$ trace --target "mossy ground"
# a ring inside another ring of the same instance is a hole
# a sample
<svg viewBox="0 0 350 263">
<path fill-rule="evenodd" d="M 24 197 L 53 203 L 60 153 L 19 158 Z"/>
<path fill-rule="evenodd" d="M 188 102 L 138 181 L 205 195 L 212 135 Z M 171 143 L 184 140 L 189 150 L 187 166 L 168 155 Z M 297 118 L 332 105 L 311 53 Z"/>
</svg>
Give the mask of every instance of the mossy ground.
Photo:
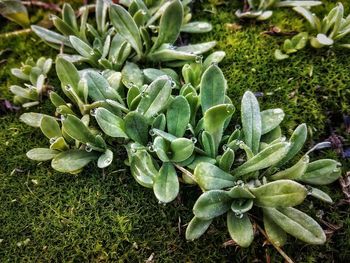
<svg viewBox="0 0 350 263">
<path fill-rule="evenodd" d="M 76 176 L 57 173 L 51 169 L 48 163 L 38 164 L 26 158 L 25 151 L 46 143 L 38 130 L 26 126 L 18 120 L 19 114 L 11 113 L 0 117 L 0 262 L 143 262 L 153 254 L 155 262 L 253 262 L 265 262 L 269 256 L 272 262 L 283 262 L 282 257 L 270 246 L 262 246 L 264 240 L 261 235 L 256 235 L 256 242 L 249 248 L 224 247 L 223 243 L 229 239 L 223 218 L 216 220 L 207 233 L 196 242 L 186 242 L 184 237 L 185 225 L 191 218 L 191 209 L 195 199 L 200 194 L 197 189 L 184 186 L 178 200 L 166 206 L 159 205 L 152 192 L 138 185 L 125 167 L 121 158 L 105 171 L 105 177 L 93 164 Z M 307 122 L 312 133 L 308 141 L 309 146 L 330 136 L 331 129 L 349 139 L 342 124 L 342 115 L 350 113 L 350 91 L 349 84 L 350 52 L 342 50 L 314 50 L 307 48 L 285 61 L 279 62 L 274 59 L 273 52 L 285 38 L 260 35 L 274 24 L 284 30 L 300 30 L 306 25 L 294 12 L 285 9 L 277 11 L 272 19 L 265 23 L 245 22 L 240 30 L 230 31 L 224 24 L 238 22 L 233 14 L 239 5 L 226 1 L 221 5 L 216 5 L 219 1 L 197 1 L 194 5 L 195 16 L 212 22 L 215 28 L 211 33 L 192 38 L 193 42 L 201 40 L 218 40 L 217 48 L 225 51 L 227 55 L 221 66 L 228 81 L 230 96 L 237 107 L 243 93 L 247 89 L 265 94 L 259 99 L 263 108 L 282 107 L 286 113 L 284 128 L 286 135 L 290 135 L 292 130 L 298 123 Z M 291 238 L 284 248 L 285 252 L 297 262 L 348 262 L 350 255 L 350 210 L 348 205 L 330 206 L 310 199 L 301 208 L 315 218 L 323 211 L 323 221 L 342 226 L 323 247 L 306 245 Z M 33 34 L 0 40 L 0 50 L 11 48 L 10 52 L 6 54 L 6 63 L 1 65 L 0 76 L 0 93 L 2 98 L 12 98 L 7 88 L 17 80 L 10 76 L 10 68 L 17 66 L 30 55 L 35 59 L 41 56 L 54 57 L 55 51 L 46 47 Z M 338 183 L 322 188 L 331 195 L 336 204 L 344 197 Z M 33 110 L 50 113 L 54 111 L 48 101 Z M 13 24 L 0 20 L 2 32 L 16 29 Z M 325 1 L 328 10 L 334 5 L 333 1 Z M 349 164 L 342 160 L 344 171 L 349 170 Z M 334 151 L 326 151 L 327 156 L 336 157 Z M 349 13 L 350 7 L 347 1 L 343 1 Z M 316 8 L 317 13 L 322 14 L 322 8 Z M 52 84 L 56 83 L 52 72 Z M 123 149 L 117 149 L 123 157 Z"/>
</svg>

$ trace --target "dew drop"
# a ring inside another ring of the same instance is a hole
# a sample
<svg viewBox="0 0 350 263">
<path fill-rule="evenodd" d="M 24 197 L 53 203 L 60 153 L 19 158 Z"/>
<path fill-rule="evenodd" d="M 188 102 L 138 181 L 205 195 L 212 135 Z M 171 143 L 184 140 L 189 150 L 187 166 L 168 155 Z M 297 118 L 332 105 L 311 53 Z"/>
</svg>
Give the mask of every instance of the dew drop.
<svg viewBox="0 0 350 263">
<path fill-rule="evenodd" d="M 228 144 L 224 144 L 222 147 L 223 152 L 224 151 L 226 151 L 230 148 L 226 145 Z"/>
<path fill-rule="evenodd" d="M 308 196 L 309 195 L 311 195 L 313 191 L 312 192 L 312 187 L 311 187 L 307 185 L 305 186 L 306 188 Z"/>
<path fill-rule="evenodd" d="M 92 147 L 88 144 L 86 144 L 85 147 L 85 151 L 87 152 L 91 152 L 92 151 Z"/>
<path fill-rule="evenodd" d="M 61 121 L 64 121 L 66 118 L 64 115 L 61 115 Z M 60 111 L 62 111 L 61 108 Z"/>
<path fill-rule="evenodd" d="M 238 124 L 236 124 L 235 127 L 236 130 L 240 130 L 241 128 L 242 127 Z"/>
<path fill-rule="evenodd" d="M 202 63 L 203 57 L 202 55 L 199 55 L 195 57 L 195 62 L 198 63 Z"/>
<path fill-rule="evenodd" d="M 69 84 L 65 86 L 66 91 L 71 91 L 72 88 L 71 85 L 69 85 Z"/>
<path fill-rule="evenodd" d="M 92 116 L 96 116 L 96 113 L 97 109 L 93 108 L 95 109 L 91 109 L 90 112 L 91 117 Z"/>
<path fill-rule="evenodd" d="M 235 213 L 235 216 L 240 219 L 243 218 L 244 215 L 241 213 Z"/>
<path fill-rule="evenodd" d="M 52 137 L 52 139 L 51 137 L 49 141 L 50 143 L 51 144 L 52 144 L 56 142 L 57 138 L 56 137 Z"/>
<path fill-rule="evenodd" d="M 173 90 L 176 86 L 176 82 L 172 80 L 171 83 L 171 88 L 173 88 Z"/>
<path fill-rule="evenodd" d="M 191 141 L 195 144 L 197 143 L 197 138 L 195 137 L 191 137 Z"/>
<path fill-rule="evenodd" d="M 149 132 L 150 136 L 155 136 L 156 134 L 154 130 L 152 129 L 150 129 Z"/>
<path fill-rule="evenodd" d="M 154 145 L 153 146 L 152 142 L 149 142 L 147 146 L 148 146 L 148 150 L 151 152 L 155 152 Z"/>
<path fill-rule="evenodd" d="M 153 25 L 150 25 L 149 27 L 153 33 L 158 33 L 158 27 Z"/>
</svg>

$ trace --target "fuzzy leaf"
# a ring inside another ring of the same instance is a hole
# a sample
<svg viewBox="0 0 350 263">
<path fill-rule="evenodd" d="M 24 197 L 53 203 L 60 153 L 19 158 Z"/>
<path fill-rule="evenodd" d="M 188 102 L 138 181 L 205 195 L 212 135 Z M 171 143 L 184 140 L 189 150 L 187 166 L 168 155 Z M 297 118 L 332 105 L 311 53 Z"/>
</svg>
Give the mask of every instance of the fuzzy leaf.
<svg viewBox="0 0 350 263">
<path fill-rule="evenodd" d="M 172 134 L 177 137 L 182 137 L 184 134 L 187 128 L 187 126 L 190 120 L 190 115 L 191 115 L 189 103 L 187 102 L 186 98 L 180 95 L 181 96 L 176 96 L 175 98 L 170 104 L 167 110 L 166 115 L 168 132 Z"/>
<path fill-rule="evenodd" d="M 272 166 L 279 162 L 285 155 L 289 149 L 290 145 L 289 143 L 282 142 L 280 143 L 276 143 L 266 148 L 240 166 L 234 170 L 232 172 L 233 175 L 239 177 L 237 176 L 242 176 L 250 173 L 256 171 Z"/>
<path fill-rule="evenodd" d="M 155 42 L 153 49 L 155 49 L 165 43 L 173 44 L 177 39 L 180 33 L 180 29 L 182 24 L 183 14 L 183 8 L 182 3 L 178 0 L 173 0 L 166 8 L 163 13 L 160 20 L 159 25 L 159 30 L 158 37 Z"/>
<path fill-rule="evenodd" d="M 246 91 L 243 96 L 241 106 L 241 111 L 242 127 L 244 135 L 246 145 L 252 150 L 254 154 L 258 154 L 260 139 L 262 132 L 262 125 L 259 105 L 257 100 L 255 96 L 251 91 Z"/>
<path fill-rule="evenodd" d="M 285 115 L 282 109 L 276 108 L 278 109 L 273 109 L 265 110 L 261 112 L 261 121 L 262 125 L 261 130 L 261 134 L 263 135 L 271 131 L 280 125 L 280 124 L 283 120 Z"/>
<path fill-rule="evenodd" d="M 202 189 L 207 190 L 217 190 L 225 188 L 231 187 L 234 185 L 235 179 L 233 176 L 228 173 L 225 172 L 216 166 L 210 163 L 206 162 L 201 162 L 196 165 L 196 166 L 194 170 L 194 178 L 195 180 Z"/>
<path fill-rule="evenodd" d="M 247 215 L 246 216 L 245 213 L 241 219 L 238 215 L 237 217 L 233 212 L 229 211 L 227 215 L 227 225 L 229 233 L 231 237 L 239 246 L 244 247 L 249 247 L 252 242 L 254 238 L 254 233 L 252 224 L 249 219 Z"/>
<path fill-rule="evenodd" d="M 203 73 L 200 85 L 200 96 L 202 110 L 203 114 L 210 108 L 219 104 L 223 104 L 225 100 L 225 93 L 227 88 L 227 84 L 223 74 L 220 68 L 216 65 L 212 65 Z"/>
<path fill-rule="evenodd" d="M 189 240 L 194 240 L 198 238 L 204 234 L 209 227 L 212 222 L 212 219 L 207 220 L 198 218 L 199 217 L 193 217 L 186 229 L 186 239 Z"/>
<path fill-rule="evenodd" d="M 129 137 L 134 141 L 139 143 L 143 145 L 147 145 L 148 139 L 148 126 L 147 121 L 144 116 L 140 114 L 137 112 L 130 112 L 124 117 L 125 127 L 125 131 L 128 136 Z"/>
<path fill-rule="evenodd" d="M 95 152 L 87 152 L 84 150 L 68 150 L 70 151 L 66 151 L 62 152 L 55 156 L 51 163 L 52 168 L 60 172 L 65 173 L 75 173 L 80 172 L 81 169 L 93 160 L 95 160 L 98 158 L 98 154 Z"/>
<path fill-rule="evenodd" d="M 162 166 L 159 171 L 159 173 L 154 179 L 153 189 L 155 195 L 159 201 L 164 203 L 168 203 L 172 201 L 177 197 L 179 190 L 179 182 L 176 171 L 174 167 L 171 163 L 165 162 Z"/>
<path fill-rule="evenodd" d="M 265 231 L 269 239 L 272 243 L 279 247 L 283 246 L 286 242 L 287 240 L 287 236 L 286 232 L 273 221 L 268 217 L 266 213 L 263 214 L 263 219 Z"/>
<path fill-rule="evenodd" d="M 61 137 L 62 135 L 60 127 L 57 121 L 53 118 L 45 116 L 44 115 L 41 119 L 41 121 L 40 126 L 41 130 L 46 137 L 50 139 L 50 138 Z"/>
<path fill-rule="evenodd" d="M 318 185 L 324 185 L 329 184 L 333 182 L 338 179 L 341 175 L 341 169 L 338 167 L 342 164 L 334 160 L 330 159 L 321 159 L 316 161 L 315 161 L 308 164 L 306 171 L 302 177 L 297 179 L 299 180 L 308 183 Z"/>
<path fill-rule="evenodd" d="M 116 137 L 123 138 L 128 138 L 127 134 L 125 132 L 125 124 L 123 119 L 115 115 L 109 111 L 103 108 L 99 108 L 95 110 L 95 118 L 103 132 L 109 136 L 116 138 Z"/>
<path fill-rule="evenodd" d="M 166 105 L 170 97 L 172 88 L 171 87 L 171 82 L 168 77 L 160 77 L 153 82 L 144 91 L 144 96 L 141 100 L 136 110 L 146 118 L 151 118 L 163 109 Z"/>
<path fill-rule="evenodd" d="M 315 220 L 310 217 L 306 214 L 294 208 L 290 207 L 284 208 L 265 208 L 263 209 L 267 216 L 287 233 L 307 243 L 317 245 L 325 243 L 326 239 L 325 233 Z"/>
<path fill-rule="evenodd" d="M 59 151 L 46 148 L 34 148 L 27 152 L 26 155 L 28 158 L 37 161 L 45 161 L 53 159 L 58 153 L 60 153 Z"/>
<path fill-rule="evenodd" d="M 140 34 L 137 26 L 135 22 L 131 16 L 128 11 L 125 10 L 122 6 L 114 4 L 112 4 L 109 9 L 109 13 L 111 22 L 112 24 L 116 29 L 119 34 L 126 40 L 127 40 L 137 53 L 140 57 L 142 54 L 142 43 Z"/>
<path fill-rule="evenodd" d="M 137 182 L 143 186 L 148 188 L 152 188 L 153 186 L 153 182 L 154 178 L 158 175 L 158 172 L 154 165 L 153 160 L 153 159 L 148 153 L 146 150 L 138 150 L 131 158 L 130 167 L 131 173 Z"/>
<path fill-rule="evenodd" d="M 226 191 L 220 190 L 212 190 L 202 194 L 197 200 L 193 208 L 193 212 L 197 218 L 209 220 L 221 215 L 227 212 L 230 208 L 232 199 L 231 198 Z"/>
<path fill-rule="evenodd" d="M 307 195 L 307 191 L 304 186 L 291 180 L 279 180 L 277 181 L 268 183 L 259 187 L 255 188 L 251 188 L 250 190 L 256 198 L 254 201 L 256 206 L 269 207 L 288 207 L 295 206 L 303 202 Z"/>
</svg>

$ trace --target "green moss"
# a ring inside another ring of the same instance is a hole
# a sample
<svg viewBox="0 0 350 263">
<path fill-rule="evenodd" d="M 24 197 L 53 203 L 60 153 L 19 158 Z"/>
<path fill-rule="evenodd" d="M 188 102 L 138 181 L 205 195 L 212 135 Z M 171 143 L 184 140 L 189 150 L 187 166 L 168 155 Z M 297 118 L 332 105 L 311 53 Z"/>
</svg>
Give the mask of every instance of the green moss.
<svg viewBox="0 0 350 263">
<path fill-rule="evenodd" d="M 27 261 L 32 262 L 105 262 L 143 262 L 154 253 L 155 262 L 251 262 L 258 259 L 264 261 L 267 254 L 271 257 L 271 262 L 282 262 L 282 257 L 270 246 L 262 247 L 263 238 L 259 233 L 253 246 L 246 249 L 237 249 L 233 246 L 224 247 L 223 243 L 229 240 L 224 218 L 217 219 L 206 234 L 196 242 L 186 242 L 184 237 L 185 225 L 192 217 L 191 210 L 195 199 L 200 193 L 197 188 L 184 186 L 179 199 L 165 207 L 158 204 L 152 192 L 138 185 L 134 180 L 123 163 L 125 156 L 123 149 L 116 149 L 117 161 L 105 171 L 105 180 L 101 171 L 92 165 L 76 176 L 57 173 L 51 169 L 49 163 L 36 163 L 27 159 L 24 153 L 35 146 L 43 146 L 47 143 L 38 130 L 26 126 L 18 121 L 19 114 L 9 114 L 0 118 L 0 240 L 0 257 L 3 262 Z M 233 15 L 238 6 L 237 1 L 228 1 L 224 4 L 215 6 L 217 13 L 208 12 L 203 10 L 214 10 L 209 0 L 199 5 L 198 0 L 194 6 L 196 17 L 211 21 L 214 26 L 213 32 L 193 38 L 192 42 L 215 39 L 219 42 L 217 48 L 225 51 L 227 56 L 221 65 L 228 82 L 230 96 L 238 109 L 242 94 L 247 89 L 257 92 L 263 92 L 264 96 L 259 98 L 262 108 L 281 107 L 287 112 L 283 129 L 288 136 L 299 123 L 307 122 L 312 133 L 307 144 L 322 140 L 329 135 L 328 122 L 347 138 L 338 116 L 349 114 L 350 92 L 348 87 L 350 62 L 346 58 L 350 53 L 343 50 L 317 51 L 307 48 L 284 62 L 276 62 L 272 52 L 284 42 L 284 37 L 270 37 L 259 34 L 275 25 L 286 31 L 303 29 L 305 25 L 302 19 L 286 8 L 276 11 L 273 19 L 265 23 L 249 22 L 242 24 L 243 28 L 231 33 L 224 24 L 238 22 Z M 301 208 L 316 218 L 319 210 L 324 211 L 323 220 L 336 225 L 343 225 L 324 246 L 308 246 L 291 238 L 283 250 L 297 262 L 345 262 L 350 256 L 350 206 L 330 206 L 309 198 Z M 29 56 L 36 59 L 43 55 L 54 58 L 56 51 L 47 47 L 33 35 L 29 34 L 9 39 L 1 39 L 0 50 L 10 47 L 13 51 L 6 55 L 7 62 L 0 71 L 0 96 L 10 99 L 9 85 L 18 81 L 9 74 L 11 68 L 17 66 Z M 322 189 L 331 195 L 336 204 L 344 197 L 337 182 Z M 33 110 L 52 114 L 53 109 L 48 101 Z M 50 79 L 52 85 L 59 87 L 53 70 Z M 336 157 L 332 150 L 323 152 L 327 157 Z M 7 23 L 6 30 L 17 28 L 11 23 Z M 331 1 L 326 1 L 327 9 L 334 5 Z M 317 13 L 324 13 L 323 8 L 317 8 Z M 350 165 L 344 162 L 345 171 Z M 239 112 L 233 117 L 239 120 Z M 349 4 L 345 5 L 349 12 Z M 320 158 L 316 153 L 313 157 Z"/>
</svg>

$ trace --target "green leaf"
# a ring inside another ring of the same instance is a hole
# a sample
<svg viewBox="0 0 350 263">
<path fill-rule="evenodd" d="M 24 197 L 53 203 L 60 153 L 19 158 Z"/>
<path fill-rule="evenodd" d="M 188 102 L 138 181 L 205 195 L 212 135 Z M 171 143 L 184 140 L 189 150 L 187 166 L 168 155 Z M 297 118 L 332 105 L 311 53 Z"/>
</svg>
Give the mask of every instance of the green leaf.
<svg viewBox="0 0 350 263">
<path fill-rule="evenodd" d="M 338 179 L 341 175 L 341 169 L 339 168 L 341 165 L 340 163 L 334 160 L 330 159 L 321 159 L 316 161 L 315 161 L 308 164 L 306 171 L 298 180 L 311 184 L 320 185 L 326 185 L 331 183 Z"/>
<path fill-rule="evenodd" d="M 200 55 L 207 52 L 216 46 L 217 41 L 213 41 L 209 42 L 205 42 L 197 44 L 192 44 L 178 47 L 176 51 L 189 53 L 191 54 Z"/>
<path fill-rule="evenodd" d="M 237 177 L 241 176 L 263 169 L 267 168 L 276 164 L 284 157 L 288 150 L 290 146 L 290 144 L 288 143 L 282 142 L 280 143 L 276 143 L 266 148 L 240 166 L 234 170 L 232 172 L 233 175 Z"/>
<path fill-rule="evenodd" d="M 306 124 L 301 124 L 296 128 L 291 137 L 289 141 L 290 143 L 290 147 L 286 155 L 280 160 L 276 166 L 279 167 L 291 160 L 302 148 L 307 138 L 307 128 Z"/>
<path fill-rule="evenodd" d="M 251 199 L 236 199 L 232 201 L 231 208 L 232 212 L 233 212 L 238 215 L 241 214 L 248 212 L 253 207 L 254 201 Z"/>
<path fill-rule="evenodd" d="M 61 137 L 62 135 L 60 127 L 57 121 L 53 118 L 45 116 L 44 116 L 41 118 L 41 122 L 40 126 L 41 130 L 46 137 L 50 139 L 53 138 Z"/>
<path fill-rule="evenodd" d="M 289 179 L 293 180 L 297 180 L 302 177 L 306 170 L 309 163 L 309 156 L 307 155 L 305 155 L 294 165 L 291 167 L 287 169 L 276 173 L 269 177 L 272 180 Z"/>
<path fill-rule="evenodd" d="M 262 125 L 259 104 L 255 96 L 252 92 L 248 91 L 243 94 L 241 106 L 241 111 L 242 127 L 244 135 L 244 140 L 247 146 L 252 150 L 254 154 L 257 154 L 259 149 L 260 139 L 262 132 Z"/>
<path fill-rule="evenodd" d="M 255 197 L 249 190 L 247 186 L 235 186 L 229 191 L 229 195 L 234 199 L 254 199 Z"/>
<path fill-rule="evenodd" d="M 159 159 L 164 162 L 169 162 L 169 158 L 168 153 L 169 153 L 170 143 L 162 137 L 158 136 L 154 139 L 153 146 L 155 151 Z"/>
<path fill-rule="evenodd" d="M 220 190 L 212 190 L 202 194 L 197 200 L 193 208 L 193 212 L 197 218 L 209 220 L 221 215 L 227 212 L 230 208 L 232 200 L 226 191 Z"/>
<path fill-rule="evenodd" d="M 203 131 L 201 137 L 203 148 L 205 152 L 209 157 L 216 158 L 217 153 L 216 152 L 216 147 L 215 142 L 213 137 L 209 132 L 205 131 Z"/>
<path fill-rule="evenodd" d="M 44 116 L 47 117 L 51 118 L 55 119 L 54 118 L 48 115 L 43 114 L 39 113 L 29 112 L 31 113 L 24 113 L 20 116 L 20 120 L 26 124 L 32 127 L 34 127 L 39 128 L 41 124 L 41 121 Z"/>
<path fill-rule="evenodd" d="M 186 166 L 190 169 L 194 171 L 198 164 L 199 164 L 203 162 L 213 164 L 217 163 L 216 162 L 216 160 L 212 158 L 205 156 L 197 155 L 199 156 L 195 156 L 194 160 L 188 165 Z"/>
<path fill-rule="evenodd" d="M 186 98 L 180 95 L 175 97 L 175 98 L 170 104 L 167 110 L 166 115 L 168 132 L 172 134 L 177 137 L 182 137 L 184 134 L 187 128 L 187 126 L 190 120 L 190 115 L 191 115 L 189 103 L 187 102 Z"/>
<path fill-rule="evenodd" d="M 143 186 L 148 188 L 152 188 L 153 186 L 153 182 L 154 178 L 158 175 L 158 172 L 154 165 L 154 163 L 153 159 L 148 153 L 146 150 L 139 150 L 134 154 L 133 154 L 131 158 L 130 167 L 131 173 L 137 182 Z"/>
<path fill-rule="evenodd" d="M 170 149 L 172 153 L 171 160 L 171 161 L 176 162 L 181 162 L 189 158 L 192 154 L 194 150 L 194 144 L 190 139 L 184 138 L 178 138 L 170 142 Z"/>
<path fill-rule="evenodd" d="M 307 243 L 317 245 L 325 243 L 326 239 L 325 233 L 315 220 L 310 217 L 306 214 L 294 208 L 289 207 L 285 208 L 265 208 L 263 209 L 267 216 L 287 233 Z"/>
<path fill-rule="evenodd" d="M 164 77 L 160 77 L 150 84 L 143 92 L 143 96 L 136 110 L 146 118 L 151 118 L 163 109 L 167 104 L 170 97 L 172 88 L 171 87 L 171 82 L 168 77 L 162 76 Z"/>
<path fill-rule="evenodd" d="M 76 140 L 85 144 L 89 143 L 90 144 L 95 144 L 96 142 L 95 136 L 92 133 L 84 124 L 80 119 L 73 115 L 68 114 L 62 122 L 62 125 L 65 131 L 68 135 Z"/>
<path fill-rule="evenodd" d="M 129 88 L 133 87 L 135 85 L 140 88 L 143 85 L 144 79 L 142 72 L 137 64 L 130 62 L 126 62 L 122 70 L 122 81 L 125 86 Z"/>
<path fill-rule="evenodd" d="M 225 99 L 225 95 L 227 87 L 227 84 L 223 74 L 220 68 L 216 65 L 212 65 L 203 73 L 200 85 L 200 96 L 202 110 L 203 114 L 210 108 L 217 105 L 224 103 Z"/>
<path fill-rule="evenodd" d="M 286 243 L 287 239 L 287 235 L 285 231 L 281 228 L 264 213 L 263 215 L 263 219 L 265 231 L 267 235 L 270 242 L 279 247 L 283 246 Z"/>
<path fill-rule="evenodd" d="M 59 152 L 59 151 L 54 150 L 46 148 L 34 148 L 27 152 L 26 155 L 28 158 L 37 161 L 45 161 L 53 159 Z"/>
<path fill-rule="evenodd" d="M 263 135 L 271 131 L 280 125 L 280 124 L 283 120 L 285 115 L 282 109 L 277 108 L 275 109 L 271 109 L 262 111 L 261 114 L 261 121 L 262 125 L 261 130 L 261 134 Z"/>
<path fill-rule="evenodd" d="M 56 138 L 52 138 L 55 139 L 53 143 L 52 142 L 51 140 L 50 144 L 50 149 L 54 150 L 65 151 L 69 149 L 69 145 L 68 145 L 63 137 L 60 137 Z"/>
<path fill-rule="evenodd" d="M 283 53 L 280 49 L 276 49 L 274 53 L 274 57 L 278 60 L 283 60 L 289 58 L 289 55 Z"/>
<path fill-rule="evenodd" d="M 213 137 L 215 146 L 215 154 L 217 153 L 219 145 L 221 141 L 223 133 L 225 121 L 229 118 L 231 117 L 234 112 L 235 108 L 232 104 L 218 104 L 220 105 L 213 106 L 209 108 L 205 111 L 204 118 L 204 129 Z"/>
<path fill-rule="evenodd" d="M 107 14 L 108 6 L 104 0 L 97 0 L 96 3 L 96 20 L 97 28 L 99 32 L 103 32 L 107 30 L 106 19 Z"/>
<path fill-rule="evenodd" d="M 67 37 L 64 36 L 55 32 L 42 27 L 36 25 L 32 25 L 31 28 L 34 32 L 36 34 L 42 39 L 47 42 L 55 44 L 59 46 L 63 43 L 65 46 L 72 47 Z"/>
<path fill-rule="evenodd" d="M 62 11 L 62 17 L 64 22 L 74 29 L 76 29 L 77 31 L 78 28 L 76 16 L 74 11 L 70 4 L 65 3 L 63 6 Z"/>
<path fill-rule="evenodd" d="M 128 136 L 129 137 L 134 141 L 139 143 L 143 145 L 147 145 L 148 141 L 148 126 L 146 118 L 144 116 L 137 112 L 131 112 L 126 115 L 124 119 L 125 125 L 125 131 Z"/>
<path fill-rule="evenodd" d="M 148 58 L 150 60 L 154 62 L 167 62 L 176 60 L 183 61 L 193 61 L 198 57 L 196 54 L 188 53 L 190 52 L 179 51 L 173 48 L 173 46 L 169 44 L 162 44 L 161 46 L 154 51 L 149 53 Z M 183 65 L 182 63 L 181 66 Z"/>
<path fill-rule="evenodd" d="M 164 203 L 168 203 L 172 201 L 177 197 L 179 190 L 179 181 L 174 167 L 171 163 L 165 162 L 162 166 L 159 171 L 159 173 L 154 179 L 153 189 L 155 195 L 159 201 Z"/>
<path fill-rule="evenodd" d="M 309 194 L 314 197 L 322 201 L 327 202 L 327 203 L 332 204 L 333 202 L 332 198 L 326 193 L 321 190 L 320 189 L 308 186 L 310 188 L 309 190 Z"/>
<path fill-rule="evenodd" d="M 162 114 L 164 113 L 160 114 L 153 120 L 152 124 L 152 128 L 153 128 L 157 129 L 162 130 L 164 131 L 166 127 L 166 118 L 164 114 Z"/>
<path fill-rule="evenodd" d="M 204 61 L 202 66 L 203 68 L 203 70 L 205 70 L 213 64 L 217 64 L 221 62 L 224 58 L 226 54 L 224 51 L 218 51 L 211 53 Z"/>
<path fill-rule="evenodd" d="M 163 13 L 160 20 L 159 25 L 159 31 L 158 36 L 153 47 L 154 50 L 160 46 L 165 43 L 173 44 L 177 39 L 180 33 L 182 23 L 183 15 L 183 8 L 182 3 L 178 0 L 173 0 L 166 8 Z"/>
<path fill-rule="evenodd" d="M 108 166 L 112 163 L 113 159 L 113 152 L 111 150 L 107 149 L 106 150 L 98 159 L 98 160 L 97 164 L 100 169 L 104 168 Z"/>
<path fill-rule="evenodd" d="M 27 10 L 20 0 L 2 0 L 0 3 L 0 14 L 6 18 L 22 26 L 23 27 L 27 27 L 30 23 Z"/>
<path fill-rule="evenodd" d="M 252 242 L 254 238 L 254 233 L 252 224 L 249 219 L 247 215 L 243 215 L 243 217 L 237 216 L 232 212 L 230 210 L 227 214 L 227 225 L 229 233 L 231 237 L 239 246 L 244 247 L 249 247 Z"/>
<path fill-rule="evenodd" d="M 181 32 L 192 33 L 204 33 L 209 32 L 212 30 L 212 26 L 211 24 L 206 22 L 196 21 L 197 22 L 192 22 L 184 24 L 181 28 Z"/>
<path fill-rule="evenodd" d="M 194 216 L 188 225 L 186 229 L 186 239 L 191 241 L 196 239 L 203 235 L 209 227 L 212 222 L 212 219 L 207 220 L 198 218 L 199 217 Z"/>
<path fill-rule="evenodd" d="M 75 94 L 79 94 L 78 87 L 78 85 L 80 78 L 78 71 L 74 65 L 70 62 L 59 56 L 58 56 L 56 60 L 56 71 L 57 75 L 61 82 L 61 87 L 64 92 L 70 99 L 74 101 L 74 97 L 67 92 L 66 90 L 66 86 L 68 85 L 77 93 Z"/>
<path fill-rule="evenodd" d="M 86 58 L 91 59 L 93 58 L 94 52 L 93 48 L 79 38 L 73 35 L 71 35 L 70 37 L 69 35 L 69 40 L 74 49 L 82 56 Z"/>
<path fill-rule="evenodd" d="M 142 43 L 140 34 L 137 26 L 135 22 L 131 16 L 128 11 L 127 11 L 122 7 L 120 5 L 112 4 L 109 9 L 109 13 L 111 22 L 112 24 L 116 29 L 119 34 L 126 40 L 127 40 L 137 53 L 140 57 L 142 54 Z"/>
<path fill-rule="evenodd" d="M 307 191 L 304 186 L 291 180 L 280 180 L 268 183 L 259 187 L 255 188 L 251 188 L 250 190 L 254 195 L 257 199 L 254 199 L 255 205 L 265 207 L 288 207 L 295 206 L 303 202 L 307 195 Z"/>
<path fill-rule="evenodd" d="M 125 132 L 125 124 L 123 119 L 115 115 L 106 109 L 102 108 L 97 108 L 95 111 L 95 116 L 96 120 L 103 132 L 109 136 L 116 138 L 128 138 L 127 134 Z"/>
<path fill-rule="evenodd" d="M 70 151 L 66 151 L 62 152 L 55 156 L 51 163 L 52 168 L 60 172 L 65 173 L 75 173 L 80 172 L 81 169 L 93 160 L 95 160 L 98 158 L 98 154 L 95 152 L 88 152 L 84 150 L 68 150 Z"/>
<path fill-rule="evenodd" d="M 216 166 L 210 163 L 206 162 L 201 162 L 196 165 L 196 166 L 194 170 L 194 178 L 195 180 L 202 189 L 207 190 L 217 190 L 225 188 L 231 187 L 234 185 L 235 179 L 233 176 L 228 173 L 225 172 Z"/>
<path fill-rule="evenodd" d="M 229 172 L 232 166 L 234 161 L 235 155 L 233 150 L 228 148 L 220 158 L 219 163 L 219 165 L 220 169 L 225 170 L 223 171 Z"/>
<path fill-rule="evenodd" d="M 110 99 L 113 100 L 122 101 L 117 91 L 112 88 L 111 87 L 106 79 L 100 74 L 94 71 L 89 71 L 84 74 L 84 78 L 87 80 L 88 90 L 89 97 L 90 97 L 95 101 Z"/>
</svg>

